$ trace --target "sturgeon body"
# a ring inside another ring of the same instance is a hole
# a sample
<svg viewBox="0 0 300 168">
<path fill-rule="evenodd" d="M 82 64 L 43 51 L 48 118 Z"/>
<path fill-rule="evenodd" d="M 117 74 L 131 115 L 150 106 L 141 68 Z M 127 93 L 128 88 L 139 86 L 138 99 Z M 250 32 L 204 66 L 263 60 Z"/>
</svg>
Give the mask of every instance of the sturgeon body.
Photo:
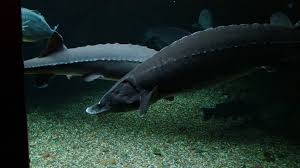
<svg viewBox="0 0 300 168">
<path fill-rule="evenodd" d="M 184 37 L 159 51 L 159 52 L 132 70 L 121 79 L 101 98 L 100 102 L 87 108 L 86 112 L 90 114 L 95 114 L 103 112 L 122 112 L 139 109 L 140 114 L 144 115 L 151 104 L 162 98 L 174 95 L 178 93 L 197 89 L 201 89 L 230 79 L 234 79 L 254 69 L 259 66 L 264 66 L 279 62 L 279 61 L 300 54 L 300 29 L 268 24 L 247 24 L 223 26 L 207 29 L 203 31 L 196 32 L 188 36 Z"/>
<path fill-rule="evenodd" d="M 97 78 L 101 78 L 107 80 L 118 80 L 139 64 L 154 55 L 157 51 L 143 46 L 128 44 L 101 44 L 67 49 L 63 44 L 62 37 L 56 32 L 50 40 L 47 48 L 42 56 L 24 61 L 25 74 L 37 75 L 39 85 L 43 86 L 47 84 L 47 79 L 55 75 L 80 76 L 87 81 L 91 81 Z"/>
</svg>

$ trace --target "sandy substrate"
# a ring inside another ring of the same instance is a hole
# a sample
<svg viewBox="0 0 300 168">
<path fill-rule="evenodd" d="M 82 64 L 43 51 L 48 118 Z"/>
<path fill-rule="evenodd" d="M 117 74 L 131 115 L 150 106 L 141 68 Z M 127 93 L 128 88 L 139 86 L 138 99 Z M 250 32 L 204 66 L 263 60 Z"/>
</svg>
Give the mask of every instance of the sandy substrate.
<svg viewBox="0 0 300 168">
<path fill-rule="evenodd" d="M 87 89 L 80 96 L 76 95 L 64 98 L 57 93 L 57 99 L 52 101 L 43 101 L 44 97 L 35 97 L 27 96 L 29 140 L 31 167 L 51 167 L 63 168 L 76 167 L 80 168 L 123 167 L 133 168 L 138 167 L 159 167 L 163 168 L 172 167 L 182 167 L 187 168 L 191 167 L 234 168 L 265 168 L 269 167 L 288 168 L 300 168 L 300 146 L 292 143 L 283 137 L 272 136 L 259 129 L 246 127 L 238 120 L 228 120 L 214 119 L 207 121 L 201 121 L 201 107 L 213 107 L 217 103 L 221 102 L 226 98 L 214 88 L 201 91 L 179 95 L 171 102 L 162 100 L 151 106 L 146 118 L 142 119 L 134 112 L 91 116 L 84 113 L 86 107 L 98 102 L 105 89 L 97 92 Z"/>
</svg>

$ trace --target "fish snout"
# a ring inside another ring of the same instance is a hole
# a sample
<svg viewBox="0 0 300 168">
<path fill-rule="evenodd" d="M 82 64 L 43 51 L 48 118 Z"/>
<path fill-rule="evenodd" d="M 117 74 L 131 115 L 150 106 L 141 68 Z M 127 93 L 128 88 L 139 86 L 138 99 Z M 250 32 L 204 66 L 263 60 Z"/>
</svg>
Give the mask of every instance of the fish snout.
<svg viewBox="0 0 300 168">
<path fill-rule="evenodd" d="M 98 103 L 100 104 L 96 104 L 91 106 L 87 108 L 86 109 L 86 113 L 93 115 L 106 112 L 110 110 L 110 106 L 102 105 L 104 104 Z"/>
</svg>

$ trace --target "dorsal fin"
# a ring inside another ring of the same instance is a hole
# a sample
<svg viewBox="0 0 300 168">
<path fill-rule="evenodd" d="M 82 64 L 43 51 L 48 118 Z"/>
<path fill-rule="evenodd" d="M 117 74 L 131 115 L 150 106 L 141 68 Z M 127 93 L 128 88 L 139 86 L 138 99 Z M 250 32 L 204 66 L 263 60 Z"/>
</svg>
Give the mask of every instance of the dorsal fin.
<svg viewBox="0 0 300 168">
<path fill-rule="evenodd" d="M 275 12 L 277 13 L 273 13 L 270 18 L 270 24 L 273 25 L 286 27 L 291 28 L 293 27 L 293 25 L 291 21 L 287 15 L 281 12 Z"/>
<path fill-rule="evenodd" d="M 53 53 L 58 51 L 67 49 L 68 48 L 64 45 L 62 36 L 58 33 L 59 32 L 54 31 L 51 37 L 48 41 L 47 47 L 44 49 L 42 51 L 39 57 L 45 57 Z"/>
</svg>

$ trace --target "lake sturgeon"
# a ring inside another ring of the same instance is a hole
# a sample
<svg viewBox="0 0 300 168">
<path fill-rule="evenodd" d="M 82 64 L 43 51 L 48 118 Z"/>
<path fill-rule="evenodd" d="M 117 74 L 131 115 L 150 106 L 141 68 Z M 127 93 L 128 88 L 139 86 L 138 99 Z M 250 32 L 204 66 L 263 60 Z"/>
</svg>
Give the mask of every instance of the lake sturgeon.
<svg viewBox="0 0 300 168">
<path fill-rule="evenodd" d="M 268 65 L 289 57 L 300 55 L 300 31 L 299 27 L 290 27 L 267 24 L 256 24 L 247 24 L 223 26 L 207 29 L 203 31 L 196 32 L 179 40 L 164 48 L 152 57 L 136 67 L 121 79 L 101 98 L 100 102 L 87 108 L 86 112 L 90 114 L 94 114 L 106 112 L 124 112 L 137 109 L 142 116 L 147 112 L 149 105 L 162 98 L 174 95 L 181 92 L 190 90 L 199 89 L 230 79 L 233 79 L 254 69 L 259 66 Z"/>
<path fill-rule="evenodd" d="M 55 32 L 49 41 L 47 48 L 42 52 L 41 56 L 24 61 L 24 67 L 25 69 L 24 74 L 30 75 L 35 75 L 35 85 L 42 88 L 47 86 L 50 78 L 56 75 L 65 75 L 69 78 L 72 76 L 79 76 L 89 82 L 99 78 L 106 80 L 112 80 L 116 81 L 126 74 L 136 66 L 154 55 L 157 51 L 140 45 L 124 44 L 105 44 L 91 45 L 69 49 L 64 45 L 62 36 Z"/>
</svg>

